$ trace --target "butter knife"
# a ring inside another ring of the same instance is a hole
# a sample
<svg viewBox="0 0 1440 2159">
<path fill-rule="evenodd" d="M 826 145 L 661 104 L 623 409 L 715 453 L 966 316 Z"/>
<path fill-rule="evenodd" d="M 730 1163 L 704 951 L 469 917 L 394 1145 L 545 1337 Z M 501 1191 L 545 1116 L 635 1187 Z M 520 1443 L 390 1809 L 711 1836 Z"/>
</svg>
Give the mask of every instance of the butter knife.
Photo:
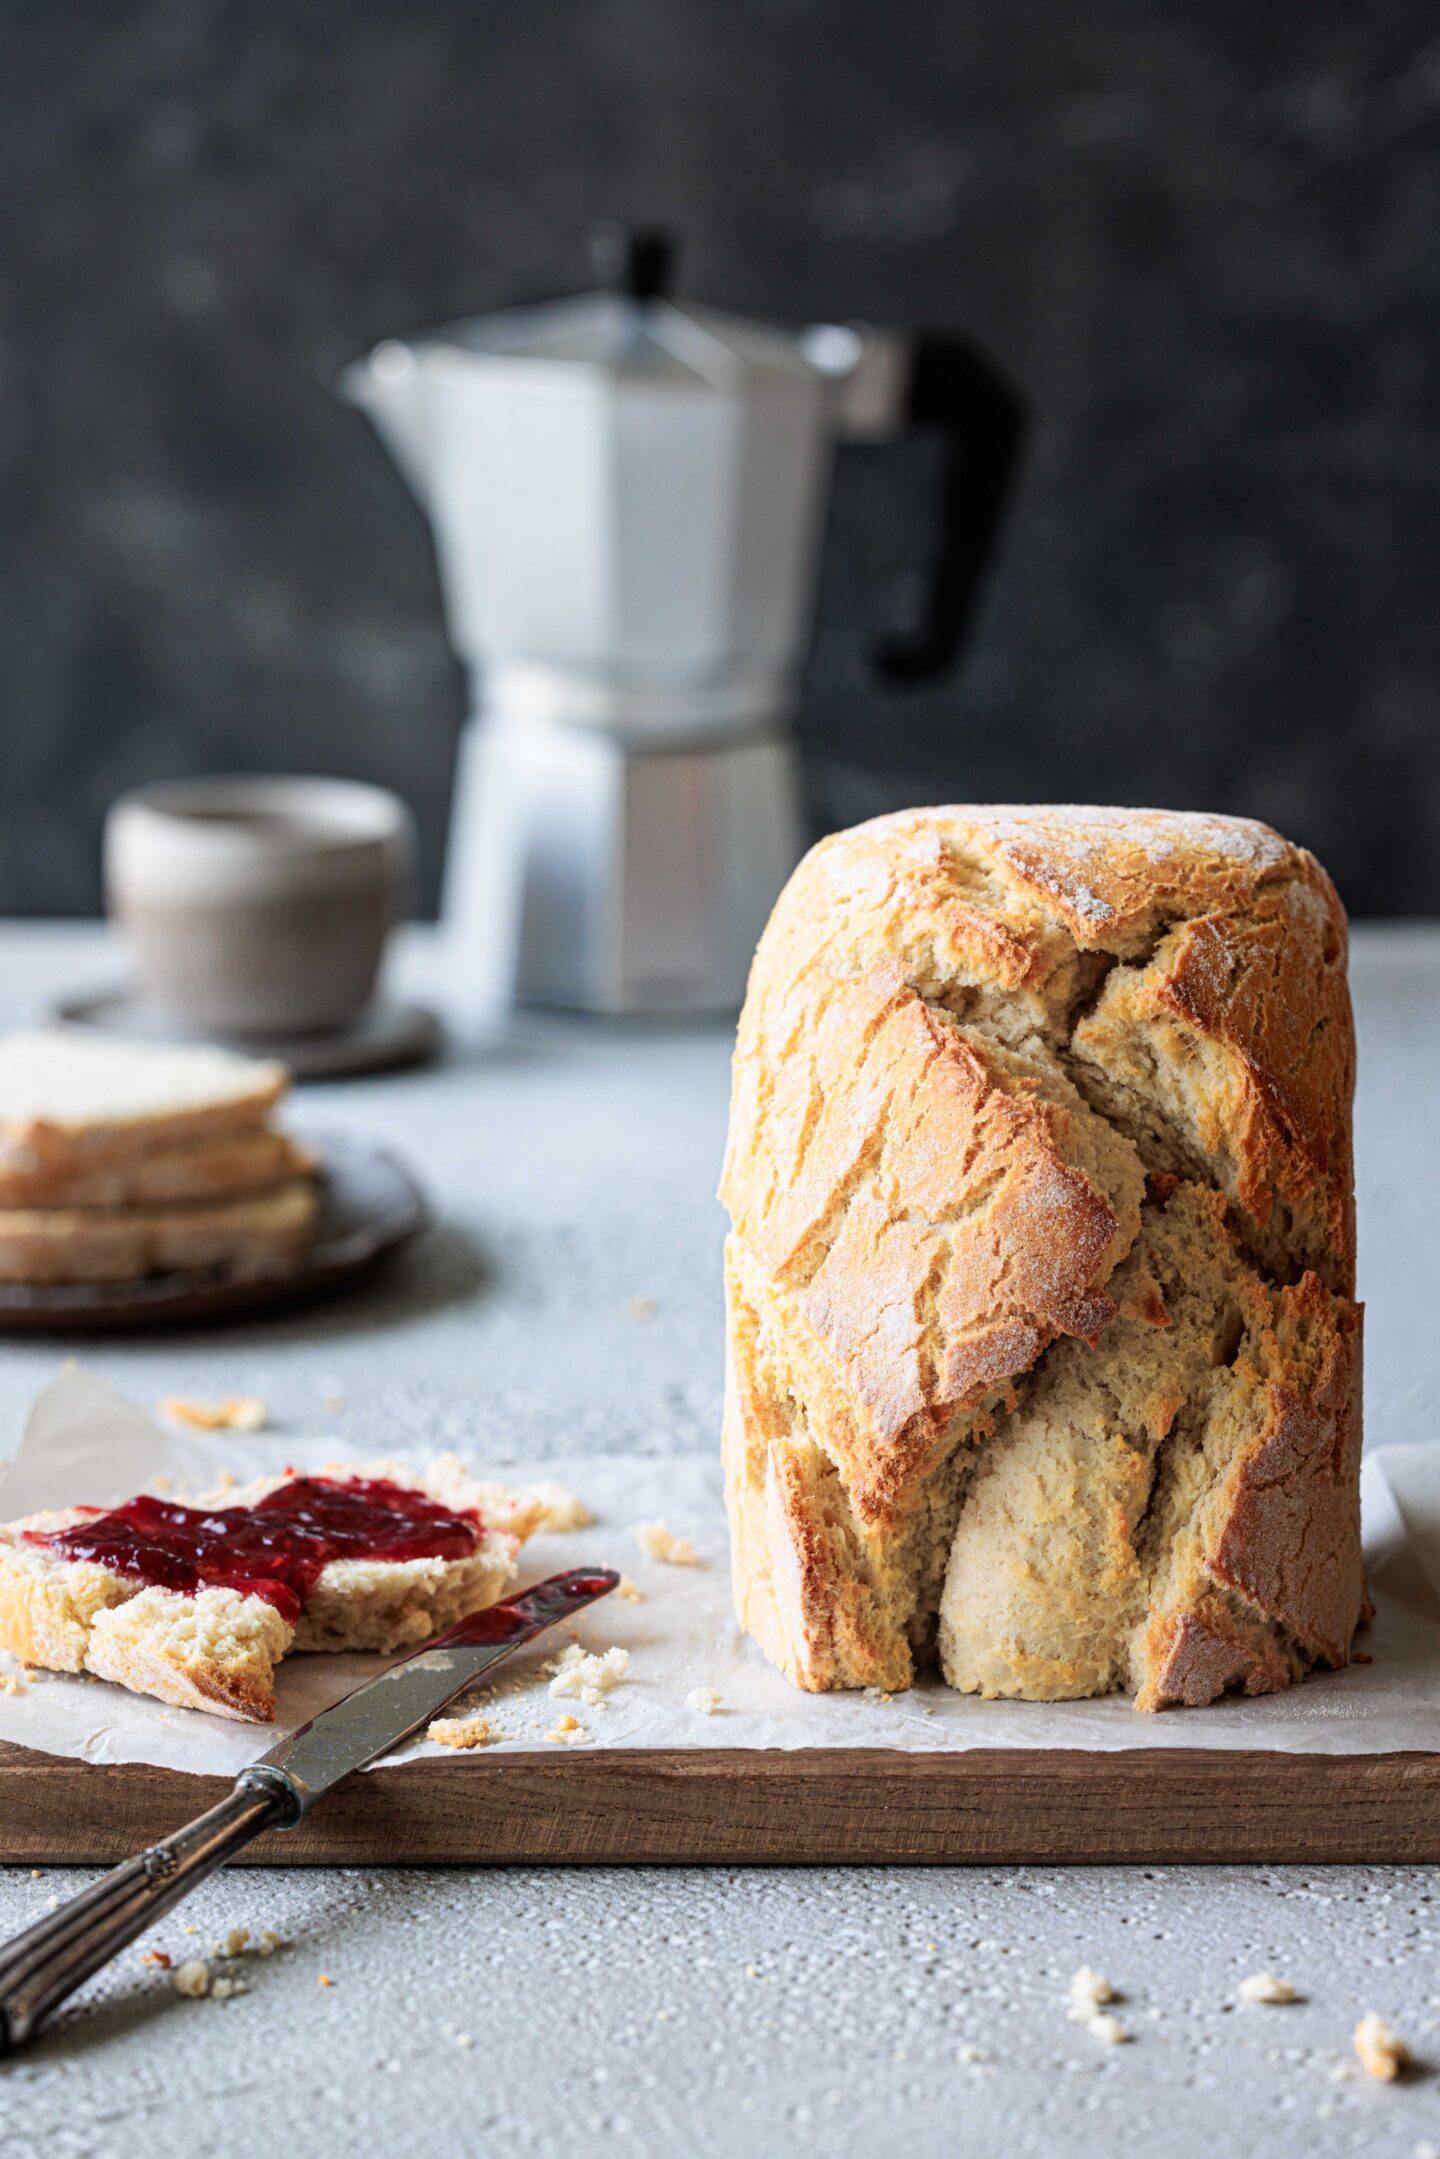
<svg viewBox="0 0 1440 2159">
<path fill-rule="evenodd" d="M 335 1785 L 418 1733 L 455 1697 L 520 1646 L 612 1591 L 621 1579 L 613 1570 L 595 1568 L 560 1573 L 455 1625 L 403 1658 L 286 1737 L 237 1777 L 233 1791 L 210 1810 L 119 1867 L 0 1949 L 0 2056 L 19 2048 L 79 1985 L 262 1832 L 292 1830 Z"/>
</svg>

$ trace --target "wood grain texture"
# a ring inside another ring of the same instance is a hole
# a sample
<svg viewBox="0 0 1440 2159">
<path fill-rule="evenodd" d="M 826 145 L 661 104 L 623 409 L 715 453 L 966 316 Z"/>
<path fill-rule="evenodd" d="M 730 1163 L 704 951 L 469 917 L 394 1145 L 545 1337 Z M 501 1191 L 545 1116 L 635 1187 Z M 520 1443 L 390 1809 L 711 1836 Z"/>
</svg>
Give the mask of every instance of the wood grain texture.
<svg viewBox="0 0 1440 2159">
<path fill-rule="evenodd" d="M 927 1755 L 837 1749 L 761 1753 L 693 1750 L 523 1754 L 416 1763 L 353 1779 L 296 1832 L 260 1839 L 243 1863 L 280 1865 L 482 1863 L 564 1864 L 1353 1863 L 1440 1861 L 1440 1753 L 1332 1757 L 1152 1749 L 1119 1754 L 1011 1750 Z M 0 1863 L 56 1864 L 118 1861 L 221 1798 L 227 1782 L 137 1764 L 104 1768 L 0 1745 Z"/>
</svg>

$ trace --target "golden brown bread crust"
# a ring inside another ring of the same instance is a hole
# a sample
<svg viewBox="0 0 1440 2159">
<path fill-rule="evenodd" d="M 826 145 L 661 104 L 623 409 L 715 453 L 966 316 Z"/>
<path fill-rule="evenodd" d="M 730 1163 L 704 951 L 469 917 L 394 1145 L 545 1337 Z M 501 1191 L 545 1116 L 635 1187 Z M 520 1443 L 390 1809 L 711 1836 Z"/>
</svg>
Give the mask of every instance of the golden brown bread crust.
<svg viewBox="0 0 1440 2159">
<path fill-rule="evenodd" d="M 1184 1581 L 1126 1548 L 1125 1566 L 1155 1597 L 1134 1652 L 1031 1656 L 1021 1641 L 973 1677 L 983 1691 L 1091 1691 L 1129 1682 L 1146 1706 L 1283 1682 L 1314 1661 L 1344 1662 L 1358 1611 L 1358 1350 L 1349 1123 L 1353 1057 L 1342 910 L 1314 860 L 1257 824 L 1154 812 L 952 809 L 885 818 L 821 843 L 796 872 L 761 941 L 740 1026 L 722 1197 L 731 1212 L 726 1460 L 738 1610 L 771 1656 L 804 1685 L 903 1684 L 931 1643 L 949 1547 L 983 1450 L 1035 1449 L 1035 1381 L 1063 1351 L 1069 1394 L 1044 1412 L 1069 1418 L 1097 1373 L 1115 1379 L 1123 1414 L 1140 1379 L 1115 1364 L 1131 1321 L 1168 1325 L 1165 1295 L 1126 1255 L 1177 1184 L 1188 1192 L 1183 1229 L 1267 1370 L 1218 1389 L 1203 1443 L 1183 1395 L 1206 1392 L 1188 1366 L 1168 1415 L 1151 1418 L 1143 1463 L 1111 1459 L 1118 1511 L 1105 1534 L 1143 1537 L 1146 1500 L 1190 1449 L 1208 1539 Z M 1118 1334 L 1112 1276 L 1120 1266 L 1128 1303 Z"/>
<path fill-rule="evenodd" d="M 1355 1516 L 1361 1447 L 1361 1309 L 1327 1296 L 1314 1276 L 1306 1275 L 1299 1285 L 1280 1290 L 1281 1328 L 1293 1336 L 1310 1326 L 1320 1347 L 1318 1370 L 1303 1375 L 1276 1345 L 1259 1382 L 1266 1413 L 1253 1442 L 1237 1462 L 1225 1490 L 1221 1524 L 1206 1557 L 1207 1573 L 1286 1628 L 1306 1653 L 1333 1666 L 1345 1663 L 1363 1599 Z"/>
<path fill-rule="evenodd" d="M 1029 1365 L 1060 1332 L 1096 1337 L 1114 1312 L 1102 1289 L 1118 1246 L 1128 1245 L 1138 1224 L 1139 1174 L 1118 1192 L 1125 1216 L 1070 1158 L 1078 1128 L 1096 1123 L 1083 1104 L 1048 1101 L 967 1040 L 945 1015 L 931 1010 L 889 962 L 858 982 L 826 982 L 807 1017 L 807 1057 L 781 1061 L 744 1139 L 732 1148 L 722 1189 L 737 1231 L 834 1359 L 861 1413 L 837 1438 L 856 1508 L 867 1522 L 888 1518 L 929 1468 L 950 1417 Z M 778 1156 L 791 1172 L 783 1183 L 773 1174 Z"/>
</svg>

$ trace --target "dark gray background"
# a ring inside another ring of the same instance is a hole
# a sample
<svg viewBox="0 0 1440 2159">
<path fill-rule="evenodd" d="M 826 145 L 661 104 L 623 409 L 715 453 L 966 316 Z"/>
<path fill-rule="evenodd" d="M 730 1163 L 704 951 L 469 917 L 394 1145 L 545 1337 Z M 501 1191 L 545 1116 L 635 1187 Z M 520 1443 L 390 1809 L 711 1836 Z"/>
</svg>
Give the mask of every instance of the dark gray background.
<svg viewBox="0 0 1440 2159">
<path fill-rule="evenodd" d="M 134 781 L 207 768 L 334 769 L 398 786 L 419 812 L 433 902 L 462 689 L 444 643 L 426 527 L 364 423 L 331 395 L 340 364 L 384 334 L 590 282 L 585 236 L 598 216 L 671 220 L 686 236 L 685 288 L 713 303 L 800 320 L 846 314 L 969 330 L 1028 388 L 1041 418 L 970 661 L 956 681 L 909 696 L 874 692 L 862 660 L 876 617 L 904 602 L 933 477 L 922 453 L 852 452 L 841 465 L 804 726 L 817 826 L 926 798 L 1053 798 L 1203 806 L 1262 814 L 1320 851 L 1358 911 L 1440 910 L 1440 491 L 1435 349 L 1440 312 L 1440 37 L 1431 0 L 965 0 L 253 0 L 5 1 L 0 35 L 0 911 L 87 911 L 98 902 L 97 836 L 105 802 Z"/>
</svg>

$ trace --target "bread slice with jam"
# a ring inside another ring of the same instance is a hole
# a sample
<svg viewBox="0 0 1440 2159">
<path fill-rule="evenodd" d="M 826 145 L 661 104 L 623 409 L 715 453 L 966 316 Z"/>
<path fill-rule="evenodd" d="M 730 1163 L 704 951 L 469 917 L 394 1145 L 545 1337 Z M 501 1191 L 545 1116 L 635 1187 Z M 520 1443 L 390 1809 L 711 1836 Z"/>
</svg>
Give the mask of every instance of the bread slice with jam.
<svg viewBox="0 0 1440 2159">
<path fill-rule="evenodd" d="M 331 1465 L 313 1476 L 287 1472 L 186 1502 L 144 1494 L 116 1508 L 79 1507 L 37 1514 L 0 1526 L 0 1646 L 27 1665 L 94 1675 L 170 1703 L 243 1721 L 269 1722 L 275 1714 L 275 1668 L 291 1650 L 400 1652 L 498 1600 L 515 1575 L 518 1550 L 544 1519 L 542 1499 L 470 1477 L 452 1454 L 418 1474 L 398 1464 Z"/>
</svg>

